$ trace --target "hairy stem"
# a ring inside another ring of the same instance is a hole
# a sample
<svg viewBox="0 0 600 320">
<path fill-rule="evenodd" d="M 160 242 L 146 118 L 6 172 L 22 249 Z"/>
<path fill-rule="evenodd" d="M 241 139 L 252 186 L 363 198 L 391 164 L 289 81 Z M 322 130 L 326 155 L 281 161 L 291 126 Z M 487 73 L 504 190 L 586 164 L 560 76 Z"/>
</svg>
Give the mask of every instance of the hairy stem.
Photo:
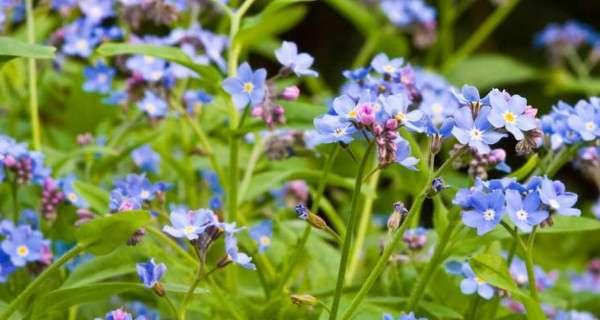
<svg viewBox="0 0 600 320">
<path fill-rule="evenodd" d="M 374 143 L 370 142 L 364 154 L 358 169 L 351 201 L 350 214 L 348 218 L 347 227 L 342 248 L 342 253 L 339 266 L 335 292 L 333 299 L 330 316 L 329 319 L 332 320 L 336 319 L 337 314 L 345 281 L 347 266 L 352 240 L 357 218 L 357 214 L 358 200 L 360 196 L 363 178 L 368 160 L 371 155 Z"/>
<path fill-rule="evenodd" d="M 179 320 L 185 320 L 187 316 L 187 306 L 191 300 L 195 290 L 203 276 L 204 272 L 204 264 L 201 260 L 197 268 L 194 278 L 191 285 L 185 295 L 180 306 L 179 311 Z"/>
<path fill-rule="evenodd" d="M 30 118 L 32 134 L 32 146 L 34 150 L 41 150 L 41 129 L 39 115 L 37 91 L 37 72 L 35 58 L 28 58 L 29 78 L 29 96 Z M 33 0 L 26 0 L 26 18 L 28 43 L 33 44 L 35 41 L 35 22 L 33 8 Z"/>
</svg>

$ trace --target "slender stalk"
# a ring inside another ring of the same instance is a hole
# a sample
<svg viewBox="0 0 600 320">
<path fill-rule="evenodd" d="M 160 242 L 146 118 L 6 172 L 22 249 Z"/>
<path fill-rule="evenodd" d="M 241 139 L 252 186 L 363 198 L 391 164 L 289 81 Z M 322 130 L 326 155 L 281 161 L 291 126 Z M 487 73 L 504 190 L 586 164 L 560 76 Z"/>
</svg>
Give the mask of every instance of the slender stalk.
<svg viewBox="0 0 600 320">
<path fill-rule="evenodd" d="M 29 101 L 30 113 L 30 118 L 32 133 L 32 146 L 34 150 L 41 150 L 41 129 L 39 115 L 37 91 L 37 72 L 35 58 L 28 58 L 29 78 L 29 89 L 30 97 Z M 35 21 L 33 9 L 33 0 L 26 0 L 26 18 L 28 43 L 34 44 L 35 40 Z"/>
<path fill-rule="evenodd" d="M 465 315 L 464 319 L 477 319 L 476 316 L 481 300 L 481 298 L 477 295 L 475 295 L 471 300 L 469 307 L 466 314 Z"/>
<path fill-rule="evenodd" d="M 311 232 L 313 226 L 307 224 L 297 245 L 294 254 L 287 265 L 279 284 L 280 289 L 284 288 L 293 271 L 303 254 L 303 252 Z M 316 212 L 319 208 L 319 204 L 323 195 L 326 185 L 328 176 L 331 170 L 339 152 L 339 145 L 335 144 L 331 153 L 325 162 L 323 169 L 323 177 L 320 179 L 314 199 L 311 206 L 311 212 Z"/>
<path fill-rule="evenodd" d="M 240 140 L 235 134 L 231 134 L 229 142 L 230 145 L 229 168 L 228 196 L 227 194 L 228 201 L 228 211 L 224 214 L 226 214 L 226 220 L 231 221 L 236 221 L 237 217 L 238 197 L 238 180 L 239 175 L 238 171 L 239 159 L 239 150 Z"/>
<path fill-rule="evenodd" d="M 418 277 L 417 281 L 412 290 L 408 300 L 406 310 L 414 310 L 417 306 L 434 272 L 437 268 L 443 262 L 444 252 L 449 242 L 451 236 L 454 230 L 460 221 L 458 212 L 452 213 L 452 218 L 438 242 L 434 250 L 432 257 Z"/>
<path fill-rule="evenodd" d="M 584 79 L 589 77 L 589 71 L 586 65 L 574 47 L 570 45 L 566 47 L 566 58 L 570 65 L 574 70 L 578 77 Z"/>
<path fill-rule="evenodd" d="M 406 220 L 395 232 L 391 240 L 385 248 L 366 280 L 362 284 L 359 290 L 352 300 L 350 305 L 341 318 L 345 320 L 351 318 L 353 313 L 358 307 L 368 292 L 385 269 L 390 257 L 398 244 L 401 240 L 405 230 L 409 224 L 409 219 L 411 219 L 417 210 L 419 210 L 426 197 L 428 191 L 430 187 L 430 179 L 428 179 L 415 199 L 407 215 Z M 431 177 L 438 177 L 445 171 L 459 153 L 459 151 L 446 160 L 434 173 Z"/>
<path fill-rule="evenodd" d="M 511 12 L 521 0 L 510 0 L 499 6 L 480 26 L 465 42 L 445 63 L 442 68 L 443 72 L 448 72 L 457 64 L 466 58 L 470 54 L 477 49 Z"/>
<path fill-rule="evenodd" d="M 196 288 L 203 277 L 204 271 L 204 264 L 201 260 L 197 267 L 197 271 L 192 282 L 192 283 L 182 301 L 179 308 L 179 320 L 185 320 L 187 316 L 186 310 L 189 303 L 190 302 Z"/>
<path fill-rule="evenodd" d="M 175 305 L 171 299 L 166 295 L 165 295 L 162 297 L 168 306 L 172 314 L 177 320 L 181 320 L 181 319 L 178 314 L 177 309 Z"/>
<path fill-rule="evenodd" d="M 78 244 L 55 261 L 31 282 L 4 310 L 0 316 L 0 320 L 6 320 L 10 318 L 13 313 L 23 306 L 33 293 L 37 291 L 40 286 L 45 283 L 47 279 L 53 275 L 59 268 L 80 253 L 84 251 L 86 247 Z"/>
<path fill-rule="evenodd" d="M 533 260 L 532 256 L 533 236 L 530 235 L 531 244 L 525 243 L 519 236 L 518 232 L 511 228 L 506 222 L 502 221 L 501 224 L 508 232 L 512 234 L 515 240 L 519 245 L 525 256 L 525 261 L 528 277 L 529 289 L 531 298 L 537 303 L 539 304 L 539 300 L 535 278 Z M 531 232 L 535 233 L 536 229 Z"/>
<path fill-rule="evenodd" d="M 347 282 L 351 282 L 356 273 L 356 271 L 359 265 L 359 260 L 360 252 L 363 247 L 366 236 L 371 220 L 373 205 L 374 202 L 377 197 L 377 186 L 379 182 L 380 172 L 379 170 L 372 175 L 368 185 L 369 189 L 374 191 L 365 196 L 363 207 L 358 227 L 358 231 L 356 237 L 356 244 L 352 247 L 353 249 L 350 256 L 350 264 L 348 270 Z"/>
<path fill-rule="evenodd" d="M 366 41 L 363 44 L 352 65 L 353 68 L 358 68 L 364 66 L 379 44 L 384 33 L 379 30 L 374 31 L 376 32 L 370 32 L 367 37 Z"/>
<path fill-rule="evenodd" d="M 242 182 L 239 189 L 239 195 L 238 206 L 243 199 L 247 191 L 251 181 L 254 170 L 263 150 L 264 143 L 263 142 L 263 138 L 262 140 L 258 134 L 255 138 L 255 143 L 253 148 L 251 152 L 250 158 L 242 179 Z"/>
<path fill-rule="evenodd" d="M 370 142 L 364 154 L 358 169 L 351 201 L 350 215 L 348 216 L 347 228 L 342 248 L 342 253 L 339 266 L 337 282 L 329 319 L 332 320 L 336 319 L 337 314 L 345 281 L 347 266 L 353 234 L 355 230 L 358 201 L 360 194 L 363 178 L 368 160 L 371 155 L 374 143 Z"/>
<path fill-rule="evenodd" d="M 19 186 L 17 182 L 17 178 L 16 174 L 15 174 L 13 179 L 10 184 L 11 191 L 11 195 L 13 207 L 13 222 L 16 224 L 19 218 L 19 211 L 18 192 L 18 188 Z"/>
</svg>

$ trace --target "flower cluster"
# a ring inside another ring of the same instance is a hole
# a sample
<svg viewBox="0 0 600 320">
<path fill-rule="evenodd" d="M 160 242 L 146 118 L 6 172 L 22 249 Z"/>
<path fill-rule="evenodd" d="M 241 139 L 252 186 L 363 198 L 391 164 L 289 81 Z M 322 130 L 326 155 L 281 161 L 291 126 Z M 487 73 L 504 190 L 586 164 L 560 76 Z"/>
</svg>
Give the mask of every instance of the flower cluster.
<svg viewBox="0 0 600 320">
<path fill-rule="evenodd" d="M 14 225 L 10 220 L 4 220 L 0 222 L 0 235 L 4 237 L 0 244 L 0 282 L 6 282 L 9 275 L 16 271 L 18 267 L 23 267 L 32 262 L 37 262 L 46 265 L 50 264 L 52 260 L 52 254 L 50 250 L 50 241 L 45 239 L 40 231 L 33 229 L 31 225 L 27 224 Z"/>
<path fill-rule="evenodd" d="M 598 57 L 598 49 L 600 49 L 600 35 L 588 25 L 575 21 L 568 21 L 563 24 L 552 23 L 545 27 L 534 39 L 534 44 L 539 47 L 545 47 L 548 52 L 551 63 L 556 64 L 560 63 L 577 49 L 587 45 L 592 48 L 590 54 L 590 58 Z"/>
<path fill-rule="evenodd" d="M 274 80 L 292 74 L 292 73 L 299 77 L 305 76 L 314 77 L 318 76 L 317 72 L 310 69 L 314 61 L 313 57 L 306 53 L 299 53 L 296 43 L 284 41 L 281 47 L 275 50 L 275 56 L 282 66 L 278 74 L 271 79 L 267 79 L 267 71 L 262 68 L 253 71 L 248 63 L 242 63 L 237 70 L 237 75 L 225 79 L 222 84 L 223 88 L 231 97 L 235 107 L 242 110 L 250 106 L 252 116 L 263 120 L 270 129 L 276 125 L 285 123 L 284 109 L 281 105 L 277 103 L 277 99 L 290 100 L 296 100 L 300 93 L 298 86 L 291 86 L 284 88 L 279 94 L 276 89 Z"/>
<path fill-rule="evenodd" d="M 223 266 L 231 262 L 239 265 L 247 269 L 255 269 L 255 265 L 251 261 L 251 257 L 244 253 L 239 251 L 237 243 L 236 233 L 240 232 L 243 228 L 238 228 L 235 223 L 228 223 L 220 222 L 214 212 L 209 209 L 199 209 L 194 211 L 190 210 L 181 210 L 171 211 L 170 218 L 171 225 L 167 225 L 162 228 L 164 232 L 176 238 L 186 238 L 191 241 L 194 241 L 196 247 L 202 252 L 206 252 L 210 244 L 217 238 L 224 233 L 226 257 L 219 264 Z"/>
<path fill-rule="evenodd" d="M 380 2 L 380 7 L 391 23 L 400 28 L 405 29 L 412 33 L 414 43 L 417 47 L 422 48 L 431 46 L 434 42 L 436 38 L 437 25 L 436 18 L 436 10 L 432 7 L 422 0 L 384 0 Z"/>
<path fill-rule="evenodd" d="M 590 261 L 586 271 L 580 274 L 573 274 L 571 277 L 571 286 L 575 292 L 586 292 L 600 293 L 600 259 L 597 258 Z"/>
<path fill-rule="evenodd" d="M 600 137 L 600 98 L 592 97 L 589 101 L 583 100 L 579 101 L 573 106 L 561 101 L 556 104 L 550 113 L 542 117 L 542 129 L 545 135 L 549 137 L 550 146 L 552 150 L 556 150 L 566 145 L 572 145 L 580 142 L 593 143 L 597 142 Z"/>
<path fill-rule="evenodd" d="M 551 214 L 556 213 L 561 215 L 574 216 L 580 215 L 580 210 L 572 207 L 577 200 L 577 195 L 566 191 L 563 183 L 559 181 L 537 176 L 531 178 L 527 183 L 521 184 L 514 179 L 508 178 L 485 181 L 477 180 L 473 187 L 459 190 L 453 201 L 463 209 L 462 220 L 465 225 L 476 229 L 478 235 L 482 235 L 494 229 L 502 220 L 503 216 L 507 214 L 511 221 L 523 232 L 530 232 L 532 228 L 546 222 L 551 223 Z"/>
<path fill-rule="evenodd" d="M 148 203 L 157 197 L 157 195 L 164 193 L 170 188 L 170 185 L 163 182 L 151 183 L 144 175 L 129 174 L 125 178 L 116 180 L 114 183 L 114 187 L 110 194 L 110 200 L 109 205 L 111 212 L 118 212 L 141 209 L 144 203 Z"/>
<path fill-rule="evenodd" d="M 38 152 L 29 150 L 25 143 L 19 143 L 10 137 L 4 135 L 0 135 L 0 183 L 8 178 L 20 185 L 26 184 L 31 182 L 42 186 L 46 178 L 50 176 L 50 169 L 45 166 L 42 154 Z M 10 175 L 13 177 L 6 177 Z"/>
<path fill-rule="evenodd" d="M 142 170 L 146 172 L 153 173 L 157 173 L 159 168 L 160 162 L 160 155 L 152 149 L 152 148 L 148 143 L 135 149 L 131 152 L 131 156 L 135 164 Z"/>
</svg>

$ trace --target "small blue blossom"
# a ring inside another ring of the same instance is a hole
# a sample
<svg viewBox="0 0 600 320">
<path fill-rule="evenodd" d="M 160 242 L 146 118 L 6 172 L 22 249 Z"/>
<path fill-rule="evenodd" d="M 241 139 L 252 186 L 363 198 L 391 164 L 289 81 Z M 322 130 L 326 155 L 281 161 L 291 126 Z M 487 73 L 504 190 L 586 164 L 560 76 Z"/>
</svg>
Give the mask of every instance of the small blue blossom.
<svg viewBox="0 0 600 320">
<path fill-rule="evenodd" d="M 581 210 L 572 207 L 577 201 L 577 194 L 571 192 L 567 192 L 563 183 L 559 181 L 554 181 L 546 178 L 542 180 L 539 192 L 540 196 L 541 202 L 545 204 L 553 211 L 559 214 L 569 216 L 580 216 Z"/>
<path fill-rule="evenodd" d="M 451 91 L 455 98 L 458 102 L 460 106 L 489 106 L 489 98 L 488 96 L 481 98 L 478 90 L 475 86 L 465 85 L 462 88 L 460 93 L 456 92 L 453 88 Z"/>
<path fill-rule="evenodd" d="M 63 30 L 64 36 L 64 43 L 61 51 L 66 55 L 70 56 L 89 57 L 92 53 L 93 49 L 99 44 L 101 40 L 93 31 L 93 26 L 85 19 L 79 19 L 69 25 L 65 26 Z"/>
<path fill-rule="evenodd" d="M 105 320 L 133 320 L 132 315 L 124 310 L 120 308 L 115 310 L 111 311 L 105 315 Z M 135 319 L 138 320 L 140 319 Z"/>
<path fill-rule="evenodd" d="M 383 0 L 380 5 L 383 12 L 393 24 L 399 27 L 408 27 L 416 24 L 421 25 L 428 25 L 435 24 L 436 10 L 432 7 L 427 5 L 425 1 L 421 0 Z"/>
<path fill-rule="evenodd" d="M 477 228 L 477 235 L 482 235 L 492 230 L 495 226 L 499 224 L 505 209 L 504 204 L 505 202 L 503 193 L 499 190 L 495 190 L 488 194 L 478 191 L 474 192 L 471 196 L 469 202 L 471 206 L 470 210 L 463 211 L 462 216 L 462 220 L 464 224 L 472 228 Z"/>
<path fill-rule="evenodd" d="M 184 100 L 187 112 L 191 114 L 195 114 L 199 112 L 199 111 L 203 105 L 208 104 L 212 102 L 213 98 L 205 92 L 201 90 L 189 90 L 184 93 L 183 101 Z"/>
<path fill-rule="evenodd" d="M 523 199 L 519 192 L 515 190 L 506 190 L 505 196 L 506 204 L 506 210 L 510 218 L 519 229 L 524 232 L 530 232 L 533 226 L 538 225 L 549 217 L 549 212 L 540 209 L 541 201 L 540 203 L 540 198 L 537 192 L 533 192 L 527 195 Z"/>
<path fill-rule="evenodd" d="M 168 65 L 166 61 L 162 59 L 150 56 L 144 55 L 135 55 L 126 60 L 126 67 L 132 72 L 141 76 L 144 80 L 152 82 L 157 82 L 163 79 L 167 73 Z"/>
<path fill-rule="evenodd" d="M 246 105 L 250 104 L 252 106 L 262 103 L 265 97 L 266 85 L 266 77 L 267 73 L 265 69 L 260 69 L 253 71 L 248 63 L 243 63 L 238 68 L 236 77 L 230 77 L 224 80 L 222 85 L 225 91 L 231 95 L 235 106 L 239 109 L 243 109 Z"/>
<path fill-rule="evenodd" d="M 158 312 L 155 310 L 151 309 L 143 303 L 138 301 L 134 301 L 134 302 L 130 304 L 130 309 L 133 313 L 137 315 L 137 320 L 160 320 L 160 316 Z"/>
<path fill-rule="evenodd" d="M 261 253 L 271 246 L 273 229 L 272 221 L 267 219 L 268 220 L 264 220 L 249 228 L 249 233 L 251 237 L 255 240 L 258 245 L 258 251 Z"/>
<path fill-rule="evenodd" d="M 427 320 L 428 319 L 423 317 L 417 318 L 414 313 L 415 312 L 412 312 L 408 313 L 403 313 L 396 319 L 390 314 L 387 314 L 387 313 L 383 315 L 382 320 Z"/>
<path fill-rule="evenodd" d="M 245 269 L 254 270 L 257 268 L 252 262 L 252 258 L 246 254 L 239 251 L 237 244 L 237 239 L 234 234 L 242 230 L 241 228 L 237 228 L 235 223 L 227 224 L 229 223 L 223 223 L 222 226 L 225 233 L 225 248 L 228 258 L 235 264 L 239 265 Z"/>
<path fill-rule="evenodd" d="M 426 115 L 425 120 L 425 132 L 430 136 L 436 136 L 444 138 L 448 137 L 452 132 L 453 127 L 454 129 L 455 122 L 453 118 L 449 117 L 445 118 L 439 125 L 436 125 L 432 118 Z"/>
<path fill-rule="evenodd" d="M 491 299 L 494 294 L 494 287 L 475 275 L 468 262 L 463 263 L 455 261 L 451 261 L 446 264 L 446 271 L 451 274 L 455 275 L 459 275 L 464 278 L 461 282 L 460 286 L 462 294 L 470 295 L 476 293 L 481 297 L 487 300 Z"/>
<path fill-rule="evenodd" d="M 38 230 L 32 230 L 29 225 L 22 225 L 14 228 L 7 236 L 0 245 L 3 251 L 9 256 L 12 263 L 16 266 L 20 267 L 25 266 L 27 262 L 39 261 L 42 257 L 42 247 L 48 242 L 43 239 L 43 235 Z"/>
<path fill-rule="evenodd" d="M 131 156 L 134 162 L 141 170 L 154 173 L 158 172 L 159 164 L 160 166 L 160 155 L 153 150 L 149 144 L 145 144 L 137 148 L 132 151 Z"/>
<path fill-rule="evenodd" d="M 309 212 L 305 205 L 301 203 L 299 203 L 295 206 L 295 210 L 298 216 L 301 220 L 308 220 L 310 212 L 309 214 Z"/>
<path fill-rule="evenodd" d="M 168 111 L 168 107 L 167 102 L 153 92 L 148 90 L 144 91 L 144 98 L 138 102 L 138 108 L 152 118 L 161 118 L 166 116 Z"/>
<path fill-rule="evenodd" d="M 600 108 L 596 108 L 591 104 L 586 101 L 579 101 L 574 107 L 574 114 L 569 115 L 567 122 L 570 128 L 578 133 L 584 141 L 591 141 L 600 137 Z"/>
<path fill-rule="evenodd" d="M 171 212 L 170 219 L 171 225 L 163 226 L 163 231 L 176 238 L 186 238 L 190 240 L 196 239 L 208 228 L 212 226 L 217 226 L 218 221 L 212 210 L 206 209 L 199 209 L 195 211 L 188 210 L 187 212 L 179 210 Z"/>
<path fill-rule="evenodd" d="M 353 136 L 357 131 L 355 127 L 352 123 L 345 121 L 339 116 L 327 115 L 327 114 L 314 119 L 314 126 L 318 135 L 314 137 L 317 144 L 325 143 L 340 142 L 347 144 L 353 140 Z"/>
<path fill-rule="evenodd" d="M 478 152 L 486 155 L 491 150 L 489 146 L 496 143 L 506 135 L 495 131 L 494 131 L 487 119 L 487 117 L 490 111 L 489 107 L 482 107 L 474 120 L 471 108 L 470 107 L 462 107 L 454 114 L 455 124 L 452 130 L 452 133 L 461 144 L 470 146 Z"/>
<path fill-rule="evenodd" d="M 116 72 L 114 68 L 109 67 L 103 63 L 98 63 L 93 66 L 89 66 L 84 69 L 84 75 L 86 79 L 83 85 L 83 89 L 88 92 L 94 92 L 105 93 L 109 92 L 111 88 L 112 80 Z"/>
<path fill-rule="evenodd" d="M 487 117 L 488 121 L 496 128 L 504 128 L 514 136 L 516 140 L 522 140 L 524 136 L 522 131 L 528 131 L 536 128 L 538 126 L 535 118 L 527 115 L 525 112 L 527 108 L 527 100 L 517 95 L 511 96 L 505 92 L 501 92 L 498 90 L 492 90 L 488 96 L 490 101 L 491 109 Z"/>
<path fill-rule="evenodd" d="M 293 42 L 284 41 L 281 47 L 275 50 L 275 55 L 277 59 L 284 67 L 288 68 L 292 71 L 298 76 L 310 76 L 314 77 L 318 76 L 318 73 L 310 68 L 314 61 L 313 57 L 306 53 L 298 53 L 297 45 Z"/>
<path fill-rule="evenodd" d="M 148 262 L 136 264 L 137 273 L 143 283 L 147 288 L 151 288 L 155 286 L 160 280 L 167 269 L 164 263 L 156 264 L 152 258 Z"/>
<path fill-rule="evenodd" d="M 379 98 L 382 107 L 380 114 L 380 119 L 382 123 L 389 119 L 393 119 L 397 121 L 399 126 L 405 125 L 410 130 L 418 132 L 422 131 L 418 126 L 417 122 L 423 117 L 423 113 L 421 110 L 417 109 L 409 111 L 410 100 L 405 93 L 401 93 Z"/>
<path fill-rule="evenodd" d="M 410 146 L 408 142 L 402 138 L 398 136 L 395 141 L 396 147 L 395 162 L 407 168 L 412 170 L 416 170 L 415 165 L 420 161 L 411 155 Z"/>
<path fill-rule="evenodd" d="M 114 15 L 113 5 L 115 3 L 111 0 L 106 1 L 84 0 L 80 0 L 79 5 L 80 9 L 90 23 L 96 24 L 100 23 L 104 19 Z"/>
<path fill-rule="evenodd" d="M 89 206 L 86 200 L 77 193 L 74 187 L 74 183 L 76 179 L 74 175 L 69 175 L 59 180 L 60 187 L 64 194 L 66 199 L 73 205 L 78 208 L 88 208 Z"/>
<path fill-rule="evenodd" d="M 112 212 L 117 212 L 140 209 L 143 203 L 149 201 L 153 200 L 158 192 L 164 192 L 169 189 L 169 185 L 161 182 L 154 184 L 149 181 L 144 175 L 129 174 L 123 179 L 119 179 L 114 182 L 114 188 L 111 192 L 109 205 Z"/>
<path fill-rule="evenodd" d="M 401 58 L 395 58 L 390 60 L 385 53 L 381 53 L 376 55 L 371 62 L 371 67 L 377 72 L 381 74 L 395 75 L 399 71 L 405 61 Z"/>
</svg>

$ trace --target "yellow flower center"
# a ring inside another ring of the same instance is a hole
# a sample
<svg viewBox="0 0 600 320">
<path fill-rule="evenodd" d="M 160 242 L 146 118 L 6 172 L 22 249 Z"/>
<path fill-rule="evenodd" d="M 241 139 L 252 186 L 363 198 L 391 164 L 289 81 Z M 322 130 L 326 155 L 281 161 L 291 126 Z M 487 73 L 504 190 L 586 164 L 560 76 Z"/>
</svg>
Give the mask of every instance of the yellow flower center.
<svg viewBox="0 0 600 320">
<path fill-rule="evenodd" d="M 28 247 L 24 245 L 20 245 L 22 246 L 17 247 L 17 254 L 22 257 L 24 257 L 28 255 L 29 251 Z"/>
<path fill-rule="evenodd" d="M 516 122 L 516 118 L 515 114 L 509 111 L 507 111 L 503 113 L 503 119 L 504 119 L 506 123 L 513 124 Z"/>
<path fill-rule="evenodd" d="M 188 234 L 192 234 L 195 233 L 196 229 L 197 229 L 196 227 L 192 225 L 188 225 L 183 228 L 184 232 L 184 233 Z"/>
<path fill-rule="evenodd" d="M 354 110 L 350 110 L 352 111 L 348 112 L 348 116 L 351 118 L 356 118 L 357 114 L 356 110 L 352 109 Z"/>
<path fill-rule="evenodd" d="M 395 67 L 391 65 L 387 64 L 389 65 L 384 66 L 383 68 L 386 73 L 393 73 L 395 71 Z"/>
<path fill-rule="evenodd" d="M 259 243 L 264 246 L 269 246 L 271 244 L 271 240 L 268 236 L 264 235 L 262 235 L 259 239 Z"/>
<path fill-rule="evenodd" d="M 68 193 L 67 196 L 68 200 L 72 202 L 76 202 L 78 200 L 78 196 L 75 193 L 71 192 L 72 193 Z"/>
<path fill-rule="evenodd" d="M 151 103 L 149 103 L 146 105 L 146 109 L 148 113 L 153 113 L 156 109 L 155 105 Z"/>
<path fill-rule="evenodd" d="M 153 63 L 155 60 L 155 58 L 151 56 L 144 56 L 143 59 L 144 63 L 149 64 Z"/>
<path fill-rule="evenodd" d="M 400 122 L 403 122 L 406 118 L 406 114 L 405 114 L 401 112 L 400 112 L 395 115 L 395 119 Z"/>
<path fill-rule="evenodd" d="M 477 283 L 477 284 L 482 285 L 480 284 L 485 284 L 486 282 L 480 278 L 476 276 L 474 279 Z"/>
<path fill-rule="evenodd" d="M 87 41 L 83 39 L 77 41 L 76 46 L 78 49 L 82 50 L 86 48 L 87 48 L 88 44 L 87 46 Z"/>
<path fill-rule="evenodd" d="M 249 82 L 247 82 L 243 84 L 243 91 L 247 93 L 251 93 L 253 91 L 254 87 L 253 83 Z"/>
</svg>

